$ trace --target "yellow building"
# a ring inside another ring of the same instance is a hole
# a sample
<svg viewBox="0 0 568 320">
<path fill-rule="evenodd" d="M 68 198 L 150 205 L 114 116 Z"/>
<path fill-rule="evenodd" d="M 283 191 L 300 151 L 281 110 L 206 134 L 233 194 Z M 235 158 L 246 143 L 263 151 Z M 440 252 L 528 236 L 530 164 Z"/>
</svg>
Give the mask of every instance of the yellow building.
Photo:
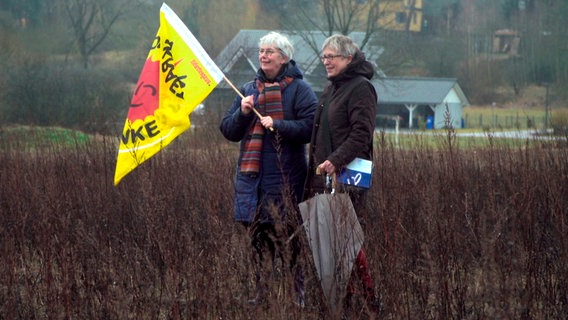
<svg viewBox="0 0 568 320">
<path fill-rule="evenodd" d="M 379 23 L 383 28 L 391 30 L 404 31 L 421 32 L 423 24 L 423 0 L 387 0 L 385 1 L 381 1 L 380 6 L 381 16 L 379 19 Z"/>
</svg>

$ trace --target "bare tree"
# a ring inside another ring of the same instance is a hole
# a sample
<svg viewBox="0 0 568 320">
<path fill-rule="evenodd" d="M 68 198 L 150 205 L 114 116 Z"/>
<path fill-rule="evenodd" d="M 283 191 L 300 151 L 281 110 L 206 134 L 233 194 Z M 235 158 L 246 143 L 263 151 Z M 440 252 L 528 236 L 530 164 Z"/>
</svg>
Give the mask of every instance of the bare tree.
<svg viewBox="0 0 568 320">
<path fill-rule="evenodd" d="M 365 35 L 358 43 L 362 50 L 371 46 L 375 48 L 387 48 L 379 55 L 387 59 L 381 58 L 381 73 L 387 70 L 399 70 L 403 66 L 408 65 L 412 57 L 409 48 L 414 44 L 415 40 L 410 29 L 412 21 L 418 15 L 416 7 L 421 8 L 422 2 L 413 0 L 406 2 L 399 0 L 318 0 L 314 1 L 298 0 L 292 0 L 288 3 L 301 10 L 295 9 L 296 15 L 281 15 L 285 17 L 284 25 L 291 30 L 297 30 L 299 34 L 317 55 L 321 49 L 316 41 L 322 34 L 327 37 L 335 33 L 347 35 L 353 32 L 361 32 Z M 400 21 L 403 16 L 406 20 Z"/>
<path fill-rule="evenodd" d="M 109 35 L 112 28 L 120 17 L 126 14 L 129 10 L 135 4 L 136 0 L 123 0 L 119 1 L 113 0 L 61 0 L 61 4 L 64 14 L 68 19 L 72 32 L 74 45 L 80 55 L 82 65 L 86 70 L 89 66 L 89 58 L 100 46 Z"/>
<path fill-rule="evenodd" d="M 297 11 L 298 15 L 288 15 L 284 23 L 289 28 L 295 30 L 300 29 L 318 31 L 326 36 L 329 36 L 335 33 L 340 33 L 346 35 L 354 31 L 358 31 L 365 32 L 365 36 L 360 45 L 363 49 L 370 39 L 379 29 L 380 3 L 389 0 L 370 0 L 366 1 L 358 0 L 327 0 L 307 1 L 298 0 L 292 1 L 294 6 L 303 9 Z M 320 52 L 312 33 L 302 33 L 302 37 L 312 48 L 316 52 Z"/>
</svg>

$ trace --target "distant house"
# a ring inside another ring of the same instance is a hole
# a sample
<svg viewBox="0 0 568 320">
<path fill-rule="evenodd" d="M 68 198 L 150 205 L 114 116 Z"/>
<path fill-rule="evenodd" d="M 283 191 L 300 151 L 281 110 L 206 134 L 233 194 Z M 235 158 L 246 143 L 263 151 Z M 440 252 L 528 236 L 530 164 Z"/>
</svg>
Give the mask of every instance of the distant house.
<svg viewBox="0 0 568 320">
<path fill-rule="evenodd" d="M 397 0 L 393 1 L 379 2 L 381 14 L 378 21 L 379 25 L 383 28 L 391 30 L 402 31 L 421 32 L 426 22 L 423 17 L 423 0 Z"/>
<path fill-rule="evenodd" d="M 492 53 L 494 54 L 493 58 L 498 58 L 500 55 L 502 58 L 515 57 L 519 57 L 519 50 L 521 39 L 520 33 L 516 30 L 502 29 L 494 32 L 492 44 Z"/>
<path fill-rule="evenodd" d="M 420 119 L 425 121 L 426 125 L 430 124 L 432 129 L 437 129 L 451 126 L 454 128 L 462 128 L 462 108 L 470 103 L 455 78 L 421 78 L 390 77 L 371 81 L 373 82 L 379 96 L 378 118 L 376 122 L 380 123 L 380 117 L 396 115 L 402 117 L 409 128 L 416 127 L 415 119 Z M 432 123 L 427 123 L 429 119 Z"/>
</svg>

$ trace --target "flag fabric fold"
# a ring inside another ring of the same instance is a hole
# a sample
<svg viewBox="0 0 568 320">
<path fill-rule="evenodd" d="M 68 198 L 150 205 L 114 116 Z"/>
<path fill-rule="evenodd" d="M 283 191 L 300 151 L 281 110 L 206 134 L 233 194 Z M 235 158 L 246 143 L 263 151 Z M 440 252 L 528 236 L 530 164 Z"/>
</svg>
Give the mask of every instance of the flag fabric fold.
<svg viewBox="0 0 568 320">
<path fill-rule="evenodd" d="M 114 181 L 115 186 L 130 172 L 164 148 L 182 133 L 190 127 L 190 114 L 211 92 L 224 78 L 223 74 L 190 31 L 174 12 L 164 3 L 160 10 L 160 25 L 138 80 L 120 139 Z"/>
</svg>

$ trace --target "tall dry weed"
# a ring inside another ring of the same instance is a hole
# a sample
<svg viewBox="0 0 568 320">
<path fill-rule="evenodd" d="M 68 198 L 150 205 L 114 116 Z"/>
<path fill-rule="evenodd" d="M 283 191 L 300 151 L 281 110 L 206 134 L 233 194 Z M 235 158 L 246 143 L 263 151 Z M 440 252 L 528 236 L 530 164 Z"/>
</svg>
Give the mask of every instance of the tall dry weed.
<svg viewBox="0 0 568 320">
<path fill-rule="evenodd" d="M 0 319 L 233 319 L 274 318 L 318 319 L 326 317 L 315 269 L 307 269 L 307 300 L 305 309 L 296 308 L 289 294 L 275 294 L 267 306 L 254 308 L 245 303 L 254 293 L 254 281 L 250 261 L 250 244 L 245 229 L 232 221 L 232 182 L 237 152 L 236 146 L 225 142 L 215 129 L 200 128 L 191 132 L 130 174 L 116 188 L 112 184 L 116 154 L 116 141 L 109 139 L 63 149 L 58 146 L 31 149 L 17 143 L 3 144 L 0 155 Z M 401 150 L 382 135 L 376 150 L 373 186 L 368 198 L 369 217 L 365 217 L 366 250 L 384 310 L 383 317 L 391 319 L 532 319 L 559 318 L 568 313 L 568 226 L 568 150 L 565 145 L 527 143 L 521 147 L 490 146 L 484 149 L 459 148 L 451 136 L 442 137 L 443 148 L 430 148 L 418 138 L 413 150 Z M 284 275 L 275 278 L 274 287 L 285 291 L 291 279 Z M 362 311 L 357 311 L 351 316 L 358 320 L 369 317 Z"/>
</svg>

